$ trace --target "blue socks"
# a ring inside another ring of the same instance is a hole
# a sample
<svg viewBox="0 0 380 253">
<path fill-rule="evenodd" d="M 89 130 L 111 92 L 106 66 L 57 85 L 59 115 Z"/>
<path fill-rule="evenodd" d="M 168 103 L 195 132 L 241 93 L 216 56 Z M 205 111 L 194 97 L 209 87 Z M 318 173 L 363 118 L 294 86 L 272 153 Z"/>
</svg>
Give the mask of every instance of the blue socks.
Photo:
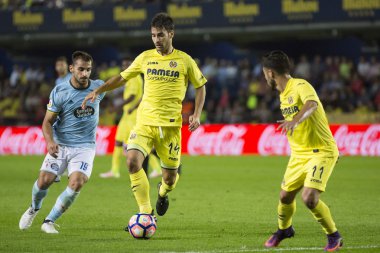
<svg viewBox="0 0 380 253">
<path fill-rule="evenodd" d="M 46 218 L 45 220 L 49 220 L 55 222 L 71 205 L 79 194 L 81 192 L 76 192 L 70 188 L 68 186 L 61 194 L 57 199 L 57 200 L 54 206 L 49 214 Z"/>
<path fill-rule="evenodd" d="M 34 210 L 37 210 L 41 208 L 43 200 L 47 194 L 48 190 L 47 189 L 45 190 L 40 189 L 37 184 L 37 181 L 36 181 L 33 186 L 32 191 L 32 203 L 31 205 Z"/>
</svg>

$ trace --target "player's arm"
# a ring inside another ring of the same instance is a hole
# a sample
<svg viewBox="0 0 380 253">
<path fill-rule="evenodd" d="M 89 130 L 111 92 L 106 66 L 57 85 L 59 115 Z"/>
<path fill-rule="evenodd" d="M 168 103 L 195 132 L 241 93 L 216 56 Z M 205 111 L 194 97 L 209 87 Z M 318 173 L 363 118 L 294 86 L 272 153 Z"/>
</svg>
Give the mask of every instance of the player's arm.
<svg viewBox="0 0 380 253">
<path fill-rule="evenodd" d="M 125 82 L 126 80 L 120 75 L 118 75 L 113 77 L 108 80 L 103 84 L 93 91 L 86 96 L 82 103 L 82 109 L 85 109 L 87 101 L 89 100 L 93 103 L 98 95 L 107 91 L 113 90 L 117 88 L 122 86 Z"/>
<path fill-rule="evenodd" d="M 140 104 L 142 100 L 142 98 L 140 98 L 138 102 L 131 108 L 128 110 L 128 114 L 130 114 L 139 107 Z"/>
<path fill-rule="evenodd" d="M 44 118 L 42 126 L 42 130 L 45 140 L 47 144 L 47 149 L 50 155 L 56 158 L 57 158 L 58 150 L 58 144 L 54 142 L 53 135 L 53 131 L 52 127 L 56 119 L 58 114 L 54 112 L 47 110 Z"/>
<path fill-rule="evenodd" d="M 200 123 L 200 118 L 204 104 L 205 100 L 206 92 L 205 85 L 202 86 L 196 89 L 195 102 L 195 107 L 193 115 L 192 114 L 189 118 L 189 130 L 192 131 L 196 130 L 199 127 Z"/>
<path fill-rule="evenodd" d="M 290 135 L 292 135 L 295 128 L 301 123 L 311 116 L 318 106 L 317 102 L 313 100 L 308 100 L 304 105 L 299 113 L 296 114 L 291 121 L 287 121 L 283 120 L 277 122 L 281 123 L 277 129 L 278 130 L 282 129 L 281 130 L 281 134 L 287 134 L 288 131 L 290 131 Z"/>
</svg>

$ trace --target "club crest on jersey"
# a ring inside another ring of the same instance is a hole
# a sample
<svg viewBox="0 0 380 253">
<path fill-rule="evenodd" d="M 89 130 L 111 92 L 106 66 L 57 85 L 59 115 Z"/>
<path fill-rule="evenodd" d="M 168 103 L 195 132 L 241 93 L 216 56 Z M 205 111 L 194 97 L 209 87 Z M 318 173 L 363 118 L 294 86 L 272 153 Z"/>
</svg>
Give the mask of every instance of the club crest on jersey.
<svg viewBox="0 0 380 253">
<path fill-rule="evenodd" d="M 292 97 L 290 97 L 292 96 L 288 97 L 288 103 L 291 104 L 294 102 Z"/>
<path fill-rule="evenodd" d="M 173 68 L 177 67 L 177 62 L 175 61 L 170 61 L 169 65 L 172 69 Z"/>
<path fill-rule="evenodd" d="M 131 140 L 136 138 L 137 136 L 137 134 L 135 133 L 133 133 L 131 134 L 129 139 Z"/>
<path fill-rule="evenodd" d="M 58 171 L 59 169 L 59 165 L 56 163 L 52 163 L 51 165 L 51 169 L 55 171 Z"/>
<path fill-rule="evenodd" d="M 74 116 L 77 118 L 81 118 L 94 115 L 95 111 L 94 107 L 88 106 L 84 109 L 83 109 L 80 107 L 79 107 L 74 110 Z"/>
</svg>

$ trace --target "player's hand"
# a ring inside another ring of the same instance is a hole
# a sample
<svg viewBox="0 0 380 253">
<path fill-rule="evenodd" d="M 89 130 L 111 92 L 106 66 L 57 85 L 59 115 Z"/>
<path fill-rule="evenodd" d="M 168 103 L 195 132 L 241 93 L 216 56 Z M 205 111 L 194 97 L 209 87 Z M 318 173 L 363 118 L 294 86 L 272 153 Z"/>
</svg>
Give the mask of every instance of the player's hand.
<svg viewBox="0 0 380 253">
<path fill-rule="evenodd" d="M 290 136 L 292 136 L 293 133 L 295 128 L 298 126 L 298 123 L 294 121 L 278 120 L 277 123 L 281 123 L 280 124 L 277 129 L 277 130 L 281 130 L 281 134 L 283 134 L 287 135 L 288 132 L 290 132 Z"/>
<path fill-rule="evenodd" d="M 192 132 L 196 130 L 200 125 L 200 121 L 199 117 L 194 117 L 196 116 L 192 115 L 189 118 L 189 130 Z"/>
<path fill-rule="evenodd" d="M 49 154 L 55 158 L 59 157 L 58 156 L 58 144 L 57 144 L 54 142 L 48 142 L 47 145 L 47 149 Z"/>
<path fill-rule="evenodd" d="M 88 100 L 91 100 L 91 103 L 94 103 L 98 95 L 96 91 L 93 91 L 87 95 L 83 101 L 81 105 L 82 109 L 85 109 L 86 108 L 86 104 Z"/>
</svg>

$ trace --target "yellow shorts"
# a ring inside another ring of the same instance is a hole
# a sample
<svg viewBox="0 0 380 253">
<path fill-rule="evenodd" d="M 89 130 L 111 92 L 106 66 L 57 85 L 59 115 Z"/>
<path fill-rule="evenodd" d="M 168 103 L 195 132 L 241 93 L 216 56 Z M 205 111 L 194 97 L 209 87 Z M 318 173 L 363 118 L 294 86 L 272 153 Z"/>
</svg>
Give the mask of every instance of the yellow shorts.
<svg viewBox="0 0 380 253">
<path fill-rule="evenodd" d="M 145 157 L 150 154 L 151 150 L 154 146 L 159 157 L 161 161 L 161 167 L 168 169 L 176 169 L 180 166 L 181 150 L 181 127 L 164 127 L 141 125 L 136 125 L 131 132 L 129 139 L 127 143 L 127 150 L 136 149 L 142 152 Z"/>
<path fill-rule="evenodd" d="M 129 116 L 125 113 L 123 113 L 123 115 L 118 124 L 115 136 L 115 140 L 120 142 L 127 143 L 130 133 L 136 123 L 136 119 L 135 118 L 133 119 L 127 117 Z"/>
<path fill-rule="evenodd" d="M 304 187 L 313 188 L 321 191 L 325 191 L 326 186 L 330 176 L 338 159 L 338 155 L 334 157 L 320 157 L 304 158 L 290 157 L 290 158 L 284 177 L 281 187 L 284 191 L 290 192 L 298 189 L 304 186 Z"/>
</svg>

